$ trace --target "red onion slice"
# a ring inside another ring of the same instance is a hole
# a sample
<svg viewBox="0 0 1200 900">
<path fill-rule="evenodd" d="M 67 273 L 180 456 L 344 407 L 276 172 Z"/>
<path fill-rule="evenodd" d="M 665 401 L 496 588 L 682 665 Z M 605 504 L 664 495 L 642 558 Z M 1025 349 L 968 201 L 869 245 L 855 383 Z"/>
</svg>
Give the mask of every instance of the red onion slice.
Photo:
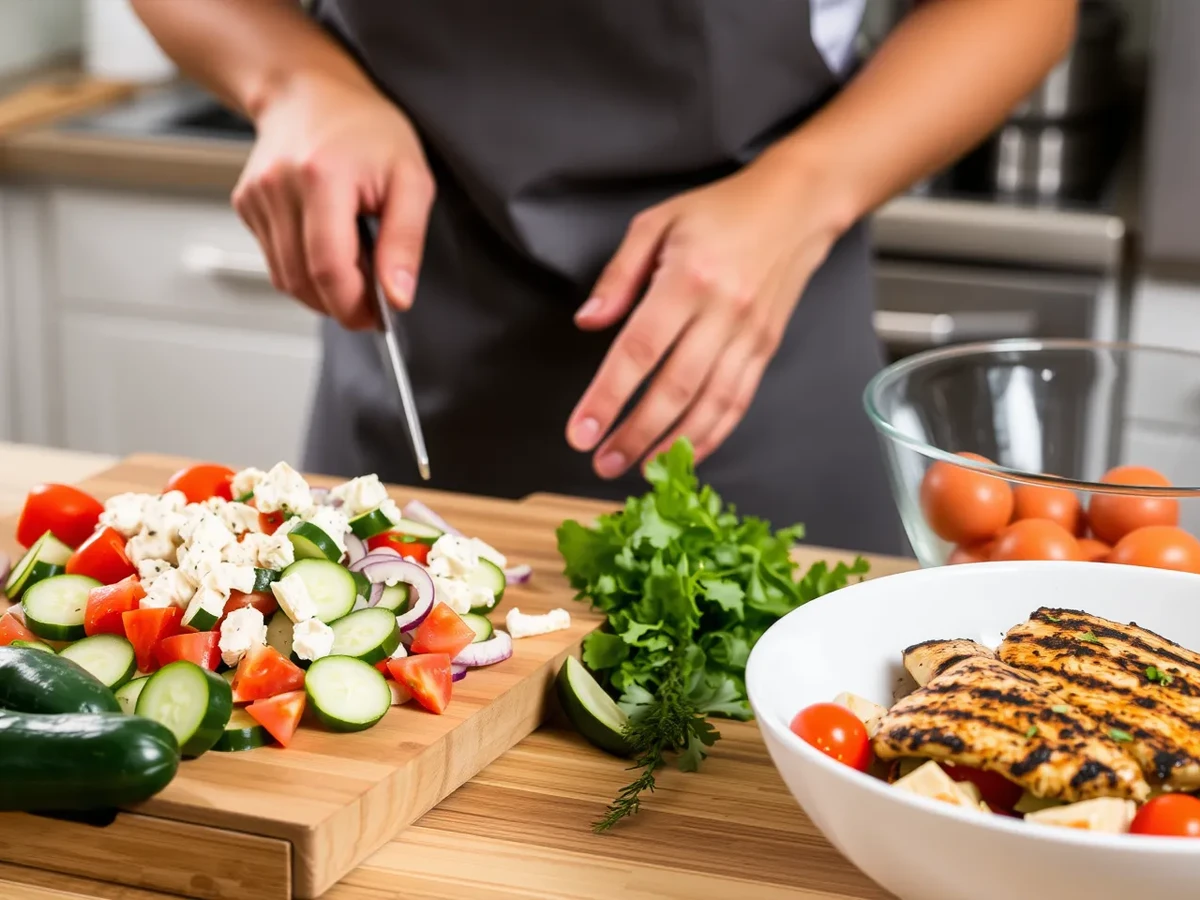
<svg viewBox="0 0 1200 900">
<path fill-rule="evenodd" d="M 457 682 L 464 679 L 469 668 L 465 665 L 457 663 L 451 663 L 451 678 L 452 682 Z"/>
<path fill-rule="evenodd" d="M 367 603 L 368 607 L 373 607 L 377 605 L 382 598 L 385 586 L 382 582 L 371 585 Z"/>
<path fill-rule="evenodd" d="M 407 644 L 401 643 L 391 655 L 391 659 L 404 658 L 408 656 Z M 407 635 L 402 635 L 402 642 L 405 636 Z"/>
<path fill-rule="evenodd" d="M 388 561 L 401 558 L 399 552 L 390 547 L 380 547 L 367 553 L 360 559 L 349 564 L 348 567 L 351 572 L 361 572 L 369 565 L 383 561 Z"/>
<path fill-rule="evenodd" d="M 419 564 L 406 560 L 389 558 L 372 561 L 361 570 L 372 584 L 382 584 L 390 581 L 407 583 L 415 589 L 416 597 L 414 601 L 410 591 L 409 609 L 397 616 L 397 622 L 402 632 L 413 630 L 423 621 L 433 607 L 435 591 L 432 578 L 427 570 Z"/>
<path fill-rule="evenodd" d="M 22 626 L 26 626 L 26 622 L 23 607 L 19 602 L 6 609 L 6 614 L 10 614 L 19 621 Z"/>
<path fill-rule="evenodd" d="M 412 500 L 404 506 L 401 512 L 403 517 L 437 529 L 445 533 L 462 537 L 462 533 L 451 525 L 433 510 L 419 500 Z"/>
<path fill-rule="evenodd" d="M 402 632 L 400 638 L 401 644 L 399 645 L 405 648 L 410 648 L 416 636 L 411 632 Z"/>
<path fill-rule="evenodd" d="M 11 562 L 10 558 L 7 554 L 0 552 L 0 597 L 4 596 L 2 586 L 7 582 L 11 569 Z"/>
<path fill-rule="evenodd" d="M 344 542 L 346 546 L 348 560 L 348 564 L 353 564 L 362 559 L 367 555 L 367 548 L 363 541 L 351 531 L 344 536 Z"/>
<path fill-rule="evenodd" d="M 493 665 L 508 659 L 513 655 L 513 643 L 511 638 L 506 632 L 497 631 L 492 638 L 482 642 L 470 644 L 453 659 L 452 663 L 473 667 Z"/>
<path fill-rule="evenodd" d="M 527 583 L 531 578 L 533 571 L 531 566 L 527 564 L 524 564 L 513 567 L 509 567 L 504 570 L 507 585 L 519 585 Z"/>
</svg>

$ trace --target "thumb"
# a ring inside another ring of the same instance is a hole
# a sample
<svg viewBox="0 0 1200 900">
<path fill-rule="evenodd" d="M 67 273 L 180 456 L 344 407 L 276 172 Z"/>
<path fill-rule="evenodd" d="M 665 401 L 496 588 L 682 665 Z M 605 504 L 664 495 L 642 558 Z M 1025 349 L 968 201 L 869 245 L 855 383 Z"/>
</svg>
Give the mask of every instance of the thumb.
<svg viewBox="0 0 1200 900">
<path fill-rule="evenodd" d="M 575 322 L 582 329 L 592 331 L 609 327 L 618 321 L 631 309 L 654 270 L 657 263 L 659 250 L 671 221 L 663 209 L 655 208 L 638 215 L 632 220 L 622 241 L 615 254 L 603 271 L 592 292 L 591 296 L 576 313 Z"/>
<path fill-rule="evenodd" d="M 391 303 L 400 310 L 411 308 L 422 256 L 429 213 L 435 194 L 434 180 L 423 164 L 399 164 L 393 171 L 384 207 L 381 213 L 375 260 L 376 271 Z"/>
</svg>

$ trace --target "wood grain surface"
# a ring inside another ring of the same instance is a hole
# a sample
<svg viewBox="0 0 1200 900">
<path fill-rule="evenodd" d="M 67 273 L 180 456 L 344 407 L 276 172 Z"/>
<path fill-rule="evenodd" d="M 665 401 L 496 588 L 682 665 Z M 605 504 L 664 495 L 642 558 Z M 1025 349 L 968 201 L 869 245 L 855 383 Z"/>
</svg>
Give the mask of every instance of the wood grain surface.
<svg viewBox="0 0 1200 900">
<path fill-rule="evenodd" d="M 621 761 L 594 750 L 553 715 L 550 722 L 508 751 L 372 855 L 324 894 L 325 900 L 432 900 L 537 898 L 663 900 L 737 900 L 743 898 L 806 900 L 889 900 L 890 896 L 857 871 L 822 837 L 793 800 L 774 769 L 754 723 L 720 722 L 721 739 L 699 773 L 666 770 L 641 814 L 603 837 L 592 834 L 589 826 L 629 775 Z M 170 895 L 0 862 L 0 897 L 16 900 L 166 900 Z M 540 494 L 525 501 L 519 531 L 541 531 L 545 540 L 565 516 L 587 520 L 611 505 Z M 872 577 L 914 567 L 911 560 L 871 557 Z M 855 554 L 807 547 L 796 551 L 799 562 L 851 557 Z M 559 560 L 542 556 L 533 561 L 539 572 L 558 572 Z"/>
</svg>

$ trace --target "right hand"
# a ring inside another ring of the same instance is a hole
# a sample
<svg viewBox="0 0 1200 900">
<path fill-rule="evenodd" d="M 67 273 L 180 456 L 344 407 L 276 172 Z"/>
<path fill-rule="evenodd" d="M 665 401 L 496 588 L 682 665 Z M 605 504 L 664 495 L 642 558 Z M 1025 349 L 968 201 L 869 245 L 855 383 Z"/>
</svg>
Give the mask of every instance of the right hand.
<svg viewBox="0 0 1200 900">
<path fill-rule="evenodd" d="M 353 330 L 373 327 L 377 322 L 359 263 L 359 243 L 356 218 L 360 213 L 380 215 L 375 269 L 391 303 L 402 310 L 411 307 L 435 187 L 416 132 L 406 117 L 386 98 L 369 86 L 316 77 L 288 85 L 256 118 L 257 141 L 232 196 L 234 208 L 256 236 L 268 260 L 273 286 Z"/>
</svg>

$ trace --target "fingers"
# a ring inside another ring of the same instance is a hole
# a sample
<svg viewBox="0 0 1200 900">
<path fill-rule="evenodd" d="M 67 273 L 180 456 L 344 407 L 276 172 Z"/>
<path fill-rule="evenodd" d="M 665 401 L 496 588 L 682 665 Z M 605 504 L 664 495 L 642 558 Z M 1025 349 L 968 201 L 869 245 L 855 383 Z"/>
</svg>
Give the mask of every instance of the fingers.
<svg viewBox="0 0 1200 900">
<path fill-rule="evenodd" d="M 657 366 L 694 317 L 698 307 L 695 292 L 688 291 L 680 268 L 659 270 L 652 282 L 649 290 L 614 341 L 595 376 L 569 419 L 567 431 L 568 442 L 577 450 L 590 451 L 609 429 L 639 386 Z"/>
<path fill-rule="evenodd" d="M 375 262 L 379 279 L 390 300 L 397 308 L 405 310 L 411 307 L 424 246 L 428 218 L 435 192 L 432 178 L 423 166 L 399 163 L 392 172 L 385 206 L 382 212 Z"/>
<path fill-rule="evenodd" d="M 305 178 L 302 235 L 302 249 L 310 282 L 325 311 L 348 329 L 364 329 L 374 326 L 375 320 L 371 306 L 365 302 L 365 282 L 358 262 L 359 244 L 356 222 L 358 211 L 358 198 L 353 184 L 311 174 Z"/>
<path fill-rule="evenodd" d="M 670 223 L 670 216 L 663 209 L 653 209 L 639 215 L 632 220 L 621 244 L 594 287 L 591 298 L 580 307 L 575 316 L 576 325 L 585 330 L 603 330 L 621 319 L 632 307 L 654 269 L 661 244 Z"/>
<path fill-rule="evenodd" d="M 308 279 L 303 264 L 303 256 L 294 222 L 299 213 L 293 213 L 286 194 L 274 186 L 268 191 L 257 182 L 248 188 L 241 185 L 235 191 L 233 200 L 236 211 L 255 235 L 267 260 L 272 283 L 276 290 L 291 295 L 316 311 L 323 313 L 326 311 Z"/>
</svg>

